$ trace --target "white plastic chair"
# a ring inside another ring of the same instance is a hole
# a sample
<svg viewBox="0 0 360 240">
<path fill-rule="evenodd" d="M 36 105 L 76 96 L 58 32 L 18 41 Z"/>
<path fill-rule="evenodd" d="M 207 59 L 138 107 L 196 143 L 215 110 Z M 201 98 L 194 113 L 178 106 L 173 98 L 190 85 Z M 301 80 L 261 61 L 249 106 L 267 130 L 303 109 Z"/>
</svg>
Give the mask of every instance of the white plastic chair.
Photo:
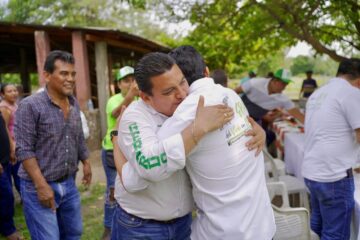
<svg viewBox="0 0 360 240">
<path fill-rule="evenodd" d="M 290 208 L 289 206 L 288 193 L 285 184 L 281 182 L 273 182 L 271 183 L 267 183 L 268 190 L 270 199 L 272 199 L 276 196 L 282 196 L 282 205 L 280 208 L 273 205 L 272 206 L 274 213 L 275 220 L 276 226 L 276 232 L 274 238 L 276 240 L 319 240 L 319 237 L 315 233 L 311 231 L 309 221 L 309 214 L 306 208 Z"/>
<path fill-rule="evenodd" d="M 309 210 L 309 201 L 306 187 L 303 181 L 300 180 L 293 176 L 289 175 L 280 175 L 275 162 L 273 158 L 267 151 L 263 151 L 264 155 L 265 164 L 266 172 L 266 176 L 267 182 L 279 182 L 279 181 L 283 182 L 286 186 L 287 192 L 290 194 L 294 194 L 298 193 L 300 196 L 300 206 L 302 206 Z M 270 171 L 272 175 L 272 177 L 271 178 L 268 174 Z"/>
</svg>

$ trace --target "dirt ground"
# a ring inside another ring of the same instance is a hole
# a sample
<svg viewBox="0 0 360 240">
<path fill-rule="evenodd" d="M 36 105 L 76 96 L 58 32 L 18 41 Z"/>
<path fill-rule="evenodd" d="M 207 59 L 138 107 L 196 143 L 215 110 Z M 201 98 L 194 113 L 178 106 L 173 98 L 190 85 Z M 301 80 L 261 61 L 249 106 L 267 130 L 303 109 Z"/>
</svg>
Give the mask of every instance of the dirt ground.
<svg viewBox="0 0 360 240">
<path fill-rule="evenodd" d="M 107 184 L 106 183 L 106 179 L 104 171 L 101 160 L 101 150 L 96 150 L 91 152 L 89 157 L 92 170 L 92 184 L 99 183 Z M 79 170 L 77 176 L 76 181 L 78 185 L 81 184 L 81 180 L 83 176 L 82 169 L 82 165 L 80 162 L 79 166 Z"/>
</svg>

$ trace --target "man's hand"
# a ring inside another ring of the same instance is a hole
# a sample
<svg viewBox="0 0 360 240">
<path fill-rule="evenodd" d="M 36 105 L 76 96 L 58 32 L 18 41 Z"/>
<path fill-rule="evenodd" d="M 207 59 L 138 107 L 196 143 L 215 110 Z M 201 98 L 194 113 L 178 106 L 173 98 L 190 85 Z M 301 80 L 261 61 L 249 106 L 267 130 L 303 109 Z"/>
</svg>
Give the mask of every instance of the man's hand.
<svg viewBox="0 0 360 240">
<path fill-rule="evenodd" d="M 43 206 L 52 209 L 55 213 L 56 209 L 55 201 L 54 197 L 54 193 L 52 189 L 49 184 L 45 182 L 37 187 L 37 192 L 38 198 L 40 202 Z"/>
<path fill-rule="evenodd" d="M 0 177 L 2 175 L 4 170 L 2 166 L 2 164 L 0 164 Z"/>
<path fill-rule="evenodd" d="M 89 187 L 90 183 L 91 183 L 92 175 L 91 166 L 89 160 L 84 160 L 83 162 L 82 160 L 83 166 L 83 176 L 82 183 L 85 187 Z"/>
<path fill-rule="evenodd" d="M 245 135 L 248 136 L 253 136 L 246 144 L 246 146 L 248 149 L 250 151 L 254 149 L 256 149 L 256 153 L 255 156 L 258 156 L 265 146 L 266 136 L 265 132 L 260 125 L 255 122 L 251 117 L 248 117 L 248 119 L 253 129 L 246 132 Z"/>
<path fill-rule="evenodd" d="M 231 108 L 221 104 L 210 106 L 204 106 L 204 97 L 200 96 L 198 103 L 195 119 L 196 123 L 196 130 L 201 131 L 195 135 L 199 136 L 203 136 L 202 135 L 215 130 L 223 126 L 227 123 L 232 119 L 234 115 L 234 112 Z"/>
<path fill-rule="evenodd" d="M 127 96 L 131 98 L 132 99 L 137 96 L 139 95 L 139 89 L 137 84 L 136 81 L 133 81 L 130 86 L 129 91 L 128 90 Z"/>
<path fill-rule="evenodd" d="M 13 140 L 11 140 L 10 143 L 10 163 L 13 165 L 17 164 L 16 163 L 15 148 L 15 144 Z"/>
</svg>

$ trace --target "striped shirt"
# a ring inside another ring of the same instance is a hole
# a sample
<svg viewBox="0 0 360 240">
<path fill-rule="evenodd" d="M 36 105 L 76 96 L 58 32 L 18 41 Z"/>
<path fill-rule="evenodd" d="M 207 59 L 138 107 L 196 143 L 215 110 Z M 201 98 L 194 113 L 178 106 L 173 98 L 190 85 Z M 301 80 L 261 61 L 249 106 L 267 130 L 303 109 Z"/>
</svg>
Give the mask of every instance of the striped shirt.
<svg viewBox="0 0 360 240">
<path fill-rule="evenodd" d="M 63 111 L 51 99 L 46 90 L 38 93 L 24 99 L 19 105 L 16 115 L 15 122 L 16 156 L 18 161 L 22 162 L 31 158 L 36 158 L 41 171 L 47 181 L 54 181 L 68 175 L 74 175 L 78 169 L 78 162 L 87 159 L 89 154 L 84 137 L 81 123 L 79 105 L 74 97 L 69 97 L 70 111 L 67 119 L 64 118 Z M 21 164 L 18 175 L 22 178 L 30 180 L 29 176 Z"/>
</svg>

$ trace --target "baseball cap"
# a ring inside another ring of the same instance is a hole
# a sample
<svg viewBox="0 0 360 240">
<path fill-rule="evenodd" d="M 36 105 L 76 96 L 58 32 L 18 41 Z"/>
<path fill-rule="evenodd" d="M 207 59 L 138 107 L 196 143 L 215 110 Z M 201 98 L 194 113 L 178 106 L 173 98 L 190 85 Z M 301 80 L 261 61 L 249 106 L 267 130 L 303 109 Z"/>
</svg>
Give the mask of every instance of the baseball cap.
<svg viewBox="0 0 360 240">
<path fill-rule="evenodd" d="M 289 70 L 285 69 L 279 69 L 274 73 L 274 77 L 278 79 L 287 84 L 293 82 L 290 78 L 291 76 L 291 72 Z"/>
<path fill-rule="evenodd" d="M 124 67 L 120 69 L 119 70 L 116 75 L 116 81 L 119 81 L 126 77 L 126 76 L 134 74 L 134 68 L 127 66 Z"/>
</svg>

